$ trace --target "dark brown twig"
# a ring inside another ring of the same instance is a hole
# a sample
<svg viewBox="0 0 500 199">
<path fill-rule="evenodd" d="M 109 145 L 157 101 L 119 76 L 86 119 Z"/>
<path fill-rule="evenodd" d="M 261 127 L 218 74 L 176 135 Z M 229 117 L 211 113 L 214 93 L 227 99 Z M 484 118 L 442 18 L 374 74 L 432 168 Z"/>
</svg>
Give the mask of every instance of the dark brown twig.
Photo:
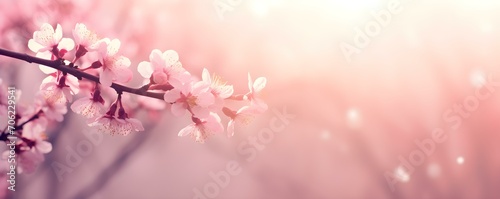
<svg viewBox="0 0 500 199">
<path fill-rule="evenodd" d="M 5 56 L 25 61 L 31 63 L 35 63 L 47 66 L 58 70 L 65 73 L 72 75 L 80 79 L 84 78 L 94 82 L 99 83 L 99 77 L 90 74 L 64 64 L 63 60 L 49 60 L 43 59 L 25 54 L 14 52 L 0 48 L 0 54 Z M 162 100 L 164 99 L 163 97 L 164 93 L 159 93 L 149 92 L 144 89 L 139 88 L 139 89 L 132 88 L 118 84 L 112 83 L 110 87 L 114 89 L 118 92 L 124 92 L 144 96 Z"/>
</svg>

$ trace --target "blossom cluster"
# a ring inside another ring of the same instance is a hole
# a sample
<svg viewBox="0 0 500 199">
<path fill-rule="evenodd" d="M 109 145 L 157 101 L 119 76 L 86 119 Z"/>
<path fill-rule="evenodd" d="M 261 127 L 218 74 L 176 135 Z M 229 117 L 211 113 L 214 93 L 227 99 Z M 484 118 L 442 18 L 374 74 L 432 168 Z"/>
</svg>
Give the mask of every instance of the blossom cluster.
<svg viewBox="0 0 500 199">
<path fill-rule="evenodd" d="M 217 75 L 211 74 L 204 68 L 200 78 L 192 74 L 183 67 L 175 50 L 163 51 L 156 49 L 151 52 L 149 60 L 140 62 L 137 66 L 137 72 L 142 76 L 144 84 L 140 89 L 143 93 L 148 92 L 163 95 L 162 101 L 150 96 L 127 92 L 115 86 L 130 82 L 133 76 L 130 59 L 119 53 L 121 42 L 117 39 L 101 38 L 83 24 L 77 24 L 72 31 L 72 38 L 64 38 L 62 27 L 58 24 L 54 27 L 49 24 L 43 24 L 33 35 L 28 44 L 29 49 L 35 53 L 37 58 L 60 61 L 63 67 L 70 67 L 79 72 L 74 74 L 49 65 L 39 65 L 40 70 L 47 75 L 41 83 L 33 104 L 26 107 L 18 107 L 16 115 L 16 147 L 19 157 L 17 163 L 20 171 L 32 172 L 44 158 L 43 154 L 50 152 L 52 148 L 45 134 L 50 124 L 63 121 L 69 105 L 71 111 L 86 118 L 86 123 L 103 133 L 125 135 L 144 130 L 141 121 L 132 117 L 137 107 L 153 110 L 168 109 L 174 116 L 181 117 L 188 115 L 191 123 L 179 131 L 178 136 L 190 136 L 202 144 L 211 135 L 226 132 L 228 136 L 234 136 L 236 125 L 247 124 L 257 115 L 267 111 L 267 106 L 259 97 L 259 93 L 266 86 L 267 78 L 261 77 L 253 80 L 248 73 L 248 93 L 235 95 L 233 87 Z M 228 101 L 239 101 L 244 103 L 239 109 L 228 108 Z M 131 96 L 137 94 L 136 103 L 142 106 L 133 107 Z M 9 142 L 5 129 L 0 136 L 2 141 Z M 226 116 L 229 120 L 226 126 L 222 124 L 221 115 Z M 83 78 L 81 73 L 92 75 L 95 79 Z M 6 89 L 1 88 L 0 96 L 5 96 Z M 4 97 L 1 98 L 0 107 L 4 105 Z M 6 114 L 0 110 L 0 117 Z"/>
</svg>

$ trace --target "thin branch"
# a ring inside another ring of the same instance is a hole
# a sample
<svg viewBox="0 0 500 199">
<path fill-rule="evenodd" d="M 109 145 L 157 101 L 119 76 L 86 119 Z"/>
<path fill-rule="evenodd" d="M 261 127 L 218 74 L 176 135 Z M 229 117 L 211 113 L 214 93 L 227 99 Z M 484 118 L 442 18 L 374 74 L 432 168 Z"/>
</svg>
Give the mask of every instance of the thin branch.
<svg viewBox="0 0 500 199">
<path fill-rule="evenodd" d="M 74 76 L 80 79 L 84 78 L 94 82 L 99 83 L 99 77 L 90 74 L 64 64 L 63 60 L 49 60 L 43 59 L 25 54 L 14 52 L 0 48 L 0 54 L 5 56 L 25 61 L 29 63 L 35 63 L 47 66 L 56 69 L 60 71 Z M 125 92 L 129 93 L 148 97 L 163 100 L 164 93 L 159 93 L 149 92 L 144 89 L 139 88 L 139 89 L 132 88 L 118 84 L 113 83 L 110 87 L 114 89 L 118 92 Z"/>
</svg>

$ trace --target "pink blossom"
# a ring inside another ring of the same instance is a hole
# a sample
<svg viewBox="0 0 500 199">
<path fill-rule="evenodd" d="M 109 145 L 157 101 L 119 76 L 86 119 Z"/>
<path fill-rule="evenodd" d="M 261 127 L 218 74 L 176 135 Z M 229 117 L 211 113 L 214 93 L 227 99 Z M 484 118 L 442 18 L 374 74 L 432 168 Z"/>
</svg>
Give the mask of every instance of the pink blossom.
<svg viewBox="0 0 500 199">
<path fill-rule="evenodd" d="M 121 126 L 122 129 L 121 130 L 122 135 L 127 135 L 131 133 L 133 131 L 143 131 L 144 129 L 141 122 L 138 120 L 133 118 L 129 118 L 128 114 L 125 111 L 123 107 L 123 105 L 121 101 L 119 101 L 121 107 L 118 111 L 118 119 L 122 120 L 123 122 L 123 124 Z"/>
<path fill-rule="evenodd" d="M 70 107 L 75 113 L 80 114 L 84 116 L 89 119 L 97 117 L 100 114 L 104 107 L 104 101 L 102 97 L 100 95 L 100 90 L 95 90 L 91 97 L 84 97 L 77 100 Z"/>
<path fill-rule="evenodd" d="M 42 84 L 43 88 L 42 86 L 40 92 L 44 98 L 49 103 L 55 103 L 66 104 L 67 102 L 71 102 L 72 100 L 73 95 L 71 89 L 67 86 L 60 86 L 60 84 L 57 84 L 53 82 L 49 82 L 51 83 Z"/>
<path fill-rule="evenodd" d="M 179 62 L 179 57 L 177 53 L 173 50 L 168 50 L 162 53 L 160 50 L 156 49 L 151 52 L 150 57 L 150 62 L 142 61 L 138 66 L 138 72 L 145 78 L 151 78 L 154 84 L 164 85 L 165 83 L 170 85 L 170 81 L 184 82 L 188 82 L 190 78 L 190 74 L 183 68 L 181 62 Z"/>
<path fill-rule="evenodd" d="M 262 111 L 264 111 L 268 109 L 268 107 L 266 103 L 260 99 L 258 97 L 259 92 L 266 86 L 267 79 L 264 77 L 260 77 L 255 80 L 255 82 L 254 83 L 249 73 L 248 75 L 248 86 L 250 91 L 244 97 L 246 100 L 250 100 L 251 104 L 251 106 L 254 106 L 258 108 Z"/>
<path fill-rule="evenodd" d="M 241 124 L 246 125 L 253 121 L 256 115 L 260 113 L 260 112 L 257 108 L 248 106 L 244 106 L 237 111 L 233 111 L 225 107 L 224 106 L 223 111 L 229 118 L 230 116 L 230 121 L 228 122 L 227 129 L 227 133 L 228 137 L 232 137 L 234 134 L 235 130 L 235 125 L 237 124 Z"/>
<path fill-rule="evenodd" d="M 117 117 L 107 115 L 103 115 L 103 116 L 97 118 L 94 123 L 89 124 L 89 126 L 97 126 L 99 132 L 106 133 L 111 135 L 120 134 L 121 128 L 120 126 L 123 124 L 123 121 L 116 118 Z"/>
<path fill-rule="evenodd" d="M 173 89 L 166 92 L 164 96 L 164 100 L 169 103 L 173 103 L 171 107 L 171 111 L 175 116 L 179 117 L 184 115 L 187 109 L 196 116 L 202 118 L 208 116 L 210 112 L 208 108 L 212 105 L 215 101 L 213 94 L 209 91 L 209 85 L 205 82 L 201 81 L 193 84 L 178 85 Z"/>
<path fill-rule="evenodd" d="M 224 127 L 222 126 L 220 117 L 216 114 L 214 113 L 210 113 L 209 116 L 203 119 L 199 119 L 194 117 L 192 118 L 194 123 L 187 126 L 180 131 L 178 135 L 179 136 L 181 137 L 189 135 L 193 138 L 194 138 L 196 142 L 203 143 L 204 143 L 206 139 L 210 136 L 214 134 L 220 133 L 224 131 Z"/>
<path fill-rule="evenodd" d="M 60 82 L 62 77 L 64 76 L 64 86 L 65 84 L 68 88 L 69 86 L 70 92 L 73 96 L 74 95 L 78 94 L 80 89 L 80 84 L 77 78 L 71 75 L 63 75 L 63 73 L 59 71 L 57 71 L 53 73 L 49 73 L 49 75 L 41 81 L 40 89 L 43 90 L 41 89 L 47 86 L 45 84 L 56 82 Z"/>
<path fill-rule="evenodd" d="M 45 97 L 46 93 L 45 95 L 42 91 L 35 96 L 35 106 L 44 113 L 44 114 L 48 119 L 55 120 L 60 122 L 64 120 L 63 115 L 67 113 L 67 108 L 65 103 L 58 103 L 57 101 L 49 100 Z"/>
<path fill-rule="evenodd" d="M 144 128 L 139 120 L 132 118 L 124 118 L 125 119 L 122 119 L 123 123 L 121 126 L 121 131 L 120 129 L 121 135 L 127 136 L 125 135 L 127 135 L 134 131 L 136 132 L 140 131 L 144 131 Z"/>
<path fill-rule="evenodd" d="M 222 80 L 221 78 L 215 75 L 211 76 L 209 72 L 206 68 L 204 68 L 202 74 L 202 80 L 210 84 L 211 91 L 214 95 L 214 96 L 218 98 L 225 99 L 229 97 L 233 94 L 234 90 L 232 85 L 227 85 L 227 82 Z"/>
<path fill-rule="evenodd" d="M 49 23 L 43 23 L 39 31 L 35 31 L 33 35 L 33 39 L 29 40 L 28 46 L 32 51 L 36 53 L 45 52 L 49 52 L 53 53 L 57 57 L 62 57 L 59 51 L 63 49 L 67 52 L 74 48 L 74 43 L 72 39 L 62 37 L 62 28 L 58 23 L 55 31 Z"/>
<path fill-rule="evenodd" d="M 44 133 L 45 129 L 46 131 L 47 123 L 43 124 L 42 122 L 28 122 L 23 128 L 23 137 L 29 140 L 32 143 L 28 143 L 28 144 L 35 153 L 39 153 L 43 154 L 48 153 L 53 150 L 52 149 L 52 144 L 46 141 L 46 136 Z"/>
<path fill-rule="evenodd" d="M 16 159 L 18 172 L 19 174 L 24 173 L 33 173 L 37 168 L 44 160 L 45 159 L 43 154 L 39 153 L 34 150 L 26 150 L 28 151 L 24 151 L 19 154 L 18 155 Z"/>
<path fill-rule="evenodd" d="M 129 134 L 133 131 L 143 131 L 144 129 L 141 122 L 138 120 L 133 118 L 129 118 L 123 107 L 121 93 L 115 102 L 109 108 L 108 112 L 102 116 L 99 117 L 92 123 L 88 125 L 93 126 L 97 126 L 99 132 L 107 133 L 112 135 L 117 134 L 125 135 L 125 136 Z M 115 113 L 117 109 L 119 105 L 118 114 Z"/>
<path fill-rule="evenodd" d="M 45 59 L 54 60 L 58 58 L 62 58 L 66 53 L 74 48 L 74 41 L 71 39 L 62 37 L 62 28 L 58 23 L 55 31 L 49 23 L 43 23 L 39 31 L 35 31 L 33 35 L 33 39 L 29 39 L 28 45 L 29 49 L 36 53 L 36 57 Z M 40 69 L 47 74 L 55 72 L 57 70 L 41 65 L 40 64 Z"/>
<path fill-rule="evenodd" d="M 129 134 L 133 131 L 143 131 L 144 129 L 140 121 L 136 119 L 130 118 L 121 119 L 114 116 L 104 115 L 105 116 L 98 117 L 95 122 L 91 123 L 90 126 L 97 126 L 99 132 L 107 133 L 108 134 L 113 135 L 118 134 L 123 135 L 125 136 Z"/>
<path fill-rule="evenodd" d="M 24 145 L 24 146 L 19 143 L 23 141 L 18 141 L 16 144 L 16 149 L 17 147 L 20 151 L 16 154 L 16 157 L 15 162 L 17 170 L 19 174 L 26 173 L 33 173 L 37 168 L 44 160 L 44 155 L 37 149 Z M 8 159 L 9 153 L 8 149 L 7 151 L 4 151 L 2 155 L 2 159 Z M 43 144 L 42 143 L 41 147 L 44 151 L 51 150 L 51 145 L 50 148 L 43 148 L 47 146 L 48 145 L 42 146 Z"/>
<path fill-rule="evenodd" d="M 107 87 L 111 86 L 112 82 L 115 81 L 125 83 L 131 80 L 133 75 L 131 70 L 128 68 L 131 63 L 129 59 L 123 56 L 117 54 L 120 47 L 120 41 L 116 39 L 109 41 L 109 39 L 104 39 L 99 48 L 99 63 L 102 68 L 102 72 L 101 72 L 99 81 L 103 86 Z"/>
<path fill-rule="evenodd" d="M 75 41 L 77 48 L 77 52 L 79 48 L 80 49 L 84 49 L 86 51 L 94 51 L 98 49 L 99 45 L 99 38 L 96 33 L 93 32 L 87 29 L 87 28 L 84 24 L 78 23 L 77 23 L 72 33 L 73 33 L 73 37 Z"/>
<path fill-rule="evenodd" d="M 26 123 L 27 126 L 24 126 L 23 129 L 24 130 L 32 131 L 34 129 L 46 129 L 48 122 L 47 118 L 40 114 L 39 115 L 40 109 L 40 107 L 32 106 L 23 111 L 18 113 L 21 117 L 18 122 L 20 124 L 32 119 L 29 123 Z M 31 118 L 35 116 L 35 115 L 39 116 L 34 119 Z"/>
</svg>

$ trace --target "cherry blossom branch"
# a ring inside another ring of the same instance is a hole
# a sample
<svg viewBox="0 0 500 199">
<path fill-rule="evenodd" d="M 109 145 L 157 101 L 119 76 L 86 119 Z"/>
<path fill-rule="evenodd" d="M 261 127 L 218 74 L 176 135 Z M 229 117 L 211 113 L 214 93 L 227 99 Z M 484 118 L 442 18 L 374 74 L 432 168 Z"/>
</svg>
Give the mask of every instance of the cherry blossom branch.
<svg viewBox="0 0 500 199">
<path fill-rule="evenodd" d="M 0 55 L 1 55 L 25 61 L 29 63 L 35 63 L 47 66 L 58 70 L 64 73 L 72 75 L 81 80 L 82 78 L 99 83 L 99 77 L 90 74 L 79 70 L 76 68 L 69 65 L 64 64 L 63 60 L 49 60 L 43 59 L 25 54 L 15 52 L 0 48 Z M 157 99 L 164 100 L 164 93 L 156 93 L 147 91 L 148 87 L 144 86 L 138 89 L 132 88 L 118 84 L 112 82 L 111 88 L 115 89 L 118 93 L 123 92 L 144 96 Z"/>
<path fill-rule="evenodd" d="M 41 113 L 43 112 L 41 111 L 38 112 L 26 121 L 15 127 L 16 131 L 17 130 L 23 129 L 24 125 L 25 125 L 30 122 L 34 120 L 39 118 Z"/>
</svg>

